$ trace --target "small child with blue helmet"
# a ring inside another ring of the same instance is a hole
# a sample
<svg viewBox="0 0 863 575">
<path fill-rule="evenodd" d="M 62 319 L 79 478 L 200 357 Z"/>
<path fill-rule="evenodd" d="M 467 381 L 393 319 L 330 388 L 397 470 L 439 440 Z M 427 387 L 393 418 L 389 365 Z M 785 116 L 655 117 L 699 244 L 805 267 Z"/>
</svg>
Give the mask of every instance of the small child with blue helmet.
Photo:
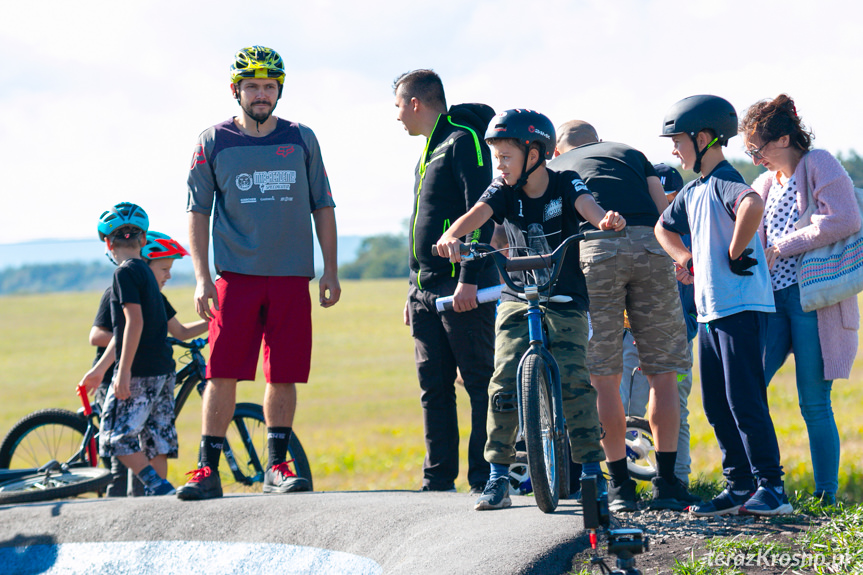
<svg viewBox="0 0 863 575">
<path fill-rule="evenodd" d="M 145 246 L 149 220 L 143 209 L 133 203 L 123 202 L 102 213 L 97 226 L 98 235 L 105 243 L 112 260 L 117 264 L 109 296 L 113 337 L 114 357 L 116 361 L 112 383 L 108 388 L 104 402 L 100 433 L 99 450 L 103 458 L 116 457 L 144 483 L 146 495 L 166 495 L 174 493 L 174 488 L 165 478 L 167 471 L 167 457 L 177 454 L 177 437 L 173 417 L 174 364 L 172 348 L 166 341 L 168 321 L 159 285 L 154 274 L 141 257 L 141 249 Z M 82 380 L 90 391 L 98 384 L 111 357 L 106 353 Z"/>
</svg>

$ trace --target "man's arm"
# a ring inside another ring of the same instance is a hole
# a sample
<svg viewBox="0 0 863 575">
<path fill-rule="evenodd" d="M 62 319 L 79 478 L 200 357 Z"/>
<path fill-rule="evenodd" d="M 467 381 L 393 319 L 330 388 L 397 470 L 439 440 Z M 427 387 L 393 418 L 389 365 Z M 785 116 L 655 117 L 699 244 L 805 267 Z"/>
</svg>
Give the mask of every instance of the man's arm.
<svg viewBox="0 0 863 575">
<path fill-rule="evenodd" d="M 197 313 L 202 319 L 209 320 L 212 316 L 209 301 L 213 299 L 213 305 L 218 311 L 218 294 L 210 273 L 208 257 L 209 243 L 209 232 L 210 215 L 194 211 L 189 211 L 189 225 L 190 251 L 197 283 L 194 298 Z"/>
<path fill-rule="evenodd" d="M 131 369 L 140 341 L 141 334 L 143 330 L 143 318 L 140 304 L 126 303 L 123 308 L 126 323 L 124 331 L 121 353 L 118 363 L 117 374 L 113 383 L 115 395 L 118 399 L 124 400 L 131 397 L 130 387 Z"/>
<path fill-rule="evenodd" d="M 741 201 L 736 214 L 736 220 L 733 234 L 730 246 L 728 251 L 730 259 L 734 260 L 740 257 L 742 253 L 757 232 L 759 226 L 761 222 L 764 210 L 764 205 L 763 201 L 759 195 L 753 191 L 744 197 Z"/>
<path fill-rule="evenodd" d="M 655 176 L 648 176 L 647 178 L 648 190 L 652 199 L 656 205 L 659 214 L 662 214 L 669 205 L 665 191 L 659 178 Z"/>
<path fill-rule="evenodd" d="M 320 305 L 325 308 L 333 306 L 339 301 L 341 291 L 337 271 L 337 232 L 335 216 L 333 207 L 322 207 L 313 212 L 316 232 L 324 260 L 324 271 L 319 283 L 319 297 Z"/>
</svg>

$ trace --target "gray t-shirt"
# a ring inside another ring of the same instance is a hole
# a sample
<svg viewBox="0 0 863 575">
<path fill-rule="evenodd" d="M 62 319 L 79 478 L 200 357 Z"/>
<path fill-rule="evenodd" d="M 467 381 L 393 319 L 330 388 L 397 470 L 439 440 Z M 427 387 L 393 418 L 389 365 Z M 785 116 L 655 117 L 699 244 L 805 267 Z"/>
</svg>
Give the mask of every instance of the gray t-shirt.
<svg viewBox="0 0 863 575">
<path fill-rule="evenodd" d="M 230 119 L 206 130 L 199 137 L 192 161 L 188 184 L 187 210 L 213 215 L 213 236 L 214 264 L 218 272 L 227 271 L 249 275 L 314 277 L 313 240 L 310 212 L 324 207 L 335 206 L 317 140 L 312 130 L 303 125 L 278 119 L 276 130 L 264 137 L 246 136 Z"/>
<path fill-rule="evenodd" d="M 774 312 L 774 302 L 769 273 L 764 252 L 757 233 L 747 246 L 758 263 L 749 269 L 753 276 L 740 276 L 731 271 L 728 254 L 735 226 L 736 214 L 740 201 L 749 194 L 756 193 L 727 161 L 723 161 L 708 175 L 688 183 L 661 216 L 660 221 L 663 227 L 682 235 L 691 233 L 694 274 L 695 299 L 698 322 L 704 323 L 745 311 Z"/>
</svg>

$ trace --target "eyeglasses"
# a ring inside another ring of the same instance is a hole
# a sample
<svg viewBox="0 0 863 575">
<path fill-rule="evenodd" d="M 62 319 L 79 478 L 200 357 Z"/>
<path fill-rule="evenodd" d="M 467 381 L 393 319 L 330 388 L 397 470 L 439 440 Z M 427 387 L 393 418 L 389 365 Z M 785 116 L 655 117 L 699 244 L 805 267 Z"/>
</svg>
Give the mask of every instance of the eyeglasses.
<svg viewBox="0 0 863 575">
<path fill-rule="evenodd" d="M 748 149 L 744 150 L 747 156 L 756 160 L 762 160 L 764 157 L 762 151 L 768 144 L 772 142 L 772 140 L 766 142 L 758 148 L 752 149 Z"/>
</svg>

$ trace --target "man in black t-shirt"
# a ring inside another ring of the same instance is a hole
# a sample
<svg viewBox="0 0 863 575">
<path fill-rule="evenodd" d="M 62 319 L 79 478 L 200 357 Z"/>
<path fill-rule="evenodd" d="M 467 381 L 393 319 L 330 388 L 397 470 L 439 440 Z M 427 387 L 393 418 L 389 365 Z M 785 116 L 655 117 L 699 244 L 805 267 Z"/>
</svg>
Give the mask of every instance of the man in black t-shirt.
<svg viewBox="0 0 863 575">
<path fill-rule="evenodd" d="M 555 156 L 548 166 L 551 171 L 574 170 L 580 175 L 598 203 L 605 209 L 619 212 L 627 221 L 626 237 L 587 242 L 579 255 L 588 290 L 593 333 L 588 350 L 588 363 L 592 385 L 597 389 L 599 417 L 605 434 L 602 442 L 610 474 L 609 502 L 613 511 L 634 511 L 637 507 L 635 484 L 628 473 L 625 443 L 625 417 L 619 390 L 622 373 L 623 314 L 626 309 L 639 351 L 642 370 L 651 386 L 651 409 L 648 415 L 657 444 L 658 477 L 654 481 L 654 508 L 682 510 L 695 500 L 674 474 L 679 428 L 679 408 L 676 376 L 691 365 L 684 320 L 678 299 L 673 263 L 656 240 L 652 229 L 667 204 L 663 187 L 652 165 L 642 153 L 624 144 L 600 141 L 594 128 L 586 122 L 575 120 L 558 127 Z M 582 223 L 582 229 L 591 227 L 589 223 Z"/>
</svg>

